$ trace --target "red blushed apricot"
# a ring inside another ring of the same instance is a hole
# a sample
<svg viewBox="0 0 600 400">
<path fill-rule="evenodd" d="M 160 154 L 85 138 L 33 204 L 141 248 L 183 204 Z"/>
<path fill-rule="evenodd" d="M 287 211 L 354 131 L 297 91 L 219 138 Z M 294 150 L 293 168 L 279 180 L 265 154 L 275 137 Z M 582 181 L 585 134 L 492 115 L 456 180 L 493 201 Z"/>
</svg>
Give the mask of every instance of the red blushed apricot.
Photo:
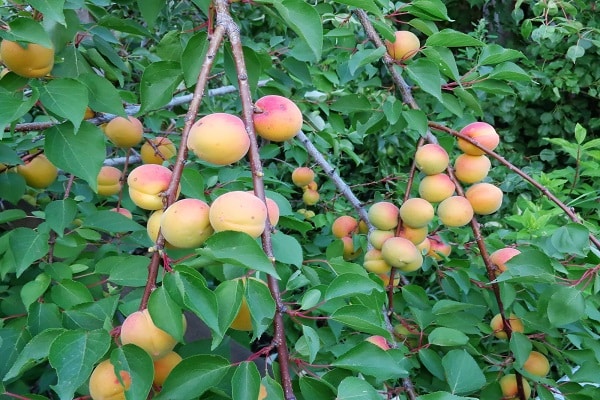
<svg viewBox="0 0 600 400">
<path fill-rule="evenodd" d="M 518 399 L 519 397 L 518 393 L 517 378 L 515 374 L 507 374 L 500 379 L 499 382 L 503 396 L 502 399 L 507 400 Z M 531 388 L 528 382 L 524 379 L 522 379 L 523 390 L 525 395 L 525 399 L 529 399 L 531 395 Z"/>
<path fill-rule="evenodd" d="M 175 367 L 178 364 L 182 361 L 182 357 L 178 354 L 172 351 L 161 358 L 154 361 L 154 375 L 153 384 L 159 387 L 163 385 L 166 379 L 171 372 Z"/>
<path fill-rule="evenodd" d="M 116 147 L 123 148 L 130 148 L 139 144 L 143 138 L 143 126 L 139 119 L 129 115 L 127 118 L 121 117 L 116 117 L 107 123 L 103 128 L 105 134 Z"/>
<path fill-rule="evenodd" d="M 345 215 L 337 218 L 334 221 L 332 225 L 332 233 L 336 238 L 340 238 L 353 235 L 352 234 L 357 232 L 358 228 L 358 222 L 355 218 L 350 216 Z"/>
<path fill-rule="evenodd" d="M 489 183 L 478 183 L 473 185 L 465 192 L 465 196 L 471 204 L 475 213 L 482 215 L 488 215 L 494 213 L 501 207 L 503 198 L 503 192 L 497 187 Z"/>
<path fill-rule="evenodd" d="M 131 385 L 131 377 L 128 371 L 120 371 L 121 382 L 115 372 L 113 364 L 108 359 L 99 363 L 94 369 L 89 380 L 89 390 L 92 400 L 125 400 L 125 396 L 124 391 L 129 389 Z"/>
<path fill-rule="evenodd" d="M 244 125 L 243 121 L 237 116 L 225 113 L 214 113 L 203 117 L 194 123 L 189 133 L 187 143 L 187 147 L 200 159 L 216 165 L 228 165 L 236 162 L 242 159 L 248 151 L 250 146 L 250 139 Z"/>
<path fill-rule="evenodd" d="M 172 176 L 172 171 L 163 166 L 154 164 L 143 164 L 133 169 L 130 173 L 127 180 L 131 200 L 139 207 L 148 210 L 157 210 L 163 207 L 163 196 L 160 194 L 167 190 Z"/>
<path fill-rule="evenodd" d="M 398 207 L 394 204 L 390 202 L 383 201 L 372 204 L 368 211 L 368 216 L 369 220 L 376 229 L 383 230 L 389 230 L 393 229 L 398 225 L 399 211 Z"/>
<path fill-rule="evenodd" d="M 163 357 L 173 350 L 177 342 L 171 335 L 157 327 L 154 323 L 147 309 L 134 312 L 127 317 L 122 324 L 120 337 L 123 345 L 128 344 L 134 344 L 146 351 L 154 360 L 159 359 Z M 185 328 L 185 318 L 182 318 L 182 323 Z"/>
<path fill-rule="evenodd" d="M 403 224 L 401 228 L 397 231 L 397 236 L 402 237 L 409 240 L 416 245 L 420 243 L 427 238 L 428 231 L 428 227 L 426 226 L 418 228 L 413 228 L 407 225 Z"/>
<path fill-rule="evenodd" d="M 381 248 L 386 240 L 395 236 L 395 232 L 391 230 L 383 230 L 375 229 L 369 233 L 368 238 L 370 244 L 376 249 L 381 249 Z"/>
<path fill-rule="evenodd" d="M 437 210 L 437 214 L 440 222 L 448 227 L 460 227 L 466 225 L 472 220 L 474 213 L 471 203 L 464 196 L 452 196 L 439 203 Z"/>
<path fill-rule="evenodd" d="M 292 181 L 296 186 L 301 187 L 305 187 L 310 183 L 314 181 L 315 175 L 314 171 L 308 167 L 297 167 L 292 173 Z"/>
<path fill-rule="evenodd" d="M 388 53 L 394 60 L 401 61 L 410 59 L 420 50 L 420 41 L 416 35 L 409 31 L 397 31 L 395 34 L 395 42 L 385 41 L 385 45 Z"/>
<path fill-rule="evenodd" d="M 443 173 L 439 174 L 424 176 L 419 185 L 419 196 L 431 203 L 438 203 L 453 195 L 455 191 L 455 185 L 447 174 Z"/>
<path fill-rule="evenodd" d="M 115 212 L 116 212 L 127 217 L 127 218 L 132 219 L 133 217 L 132 213 L 128 209 L 120 207 L 118 208 L 113 208 L 109 210 Z"/>
<path fill-rule="evenodd" d="M 172 141 L 166 137 L 157 137 L 149 140 L 143 144 L 140 150 L 140 154 L 143 164 L 157 164 L 161 165 L 164 161 L 168 160 L 176 154 L 176 148 Z"/>
<path fill-rule="evenodd" d="M 179 248 L 194 248 L 199 246 L 206 241 L 214 231 L 209 219 L 209 211 L 210 207 L 204 202 L 198 199 L 189 198 L 177 201 L 168 207 L 161 216 L 160 223 L 160 229 L 165 239 L 172 245 Z"/>
<path fill-rule="evenodd" d="M 55 52 L 53 48 L 48 48 L 35 43 L 27 43 L 22 46 L 21 44 L 4 39 L 0 44 L 0 57 L 8 69 L 14 73 L 23 77 L 30 78 L 38 78 L 46 76 L 52 70 L 54 63 L 54 56 Z"/>
<path fill-rule="evenodd" d="M 47 158 L 44 154 L 40 154 L 29 161 L 16 167 L 17 173 L 24 178 L 28 186 L 40 189 L 44 189 L 51 185 L 57 178 L 58 174 L 58 170 Z"/>
<path fill-rule="evenodd" d="M 365 254 L 363 264 L 364 268 L 368 271 L 378 274 L 382 274 L 389 273 L 392 267 L 384 260 L 380 250 L 374 249 L 369 249 Z"/>
<path fill-rule="evenodd" d="M 528 357 L 523 366 L 524 370 L 528 372 L 533 375 L 544 377 L 549 373 L 550 369 L 550 364 L 546 356 L 539 352 L 535 351 L 531 351 Z"/>
<path fill-rule="evenodd" d="M 428 238 L 430 243 L 430 248 L 427 255 L 433 258 L 438 261 L 443 260 L 443 257 L 448 257 L 451 253 L 452 249 L 450 245 L 446 243 L 437 235 L 433 235 Z"/>
<path fill-rule="evenodd" d="M 118 193 L 121 189 L 122 185 L 120 180 L 122 173 L 119 169 L 111 166 L 103 166 L 101 169 L 97 178 L 97 186 L 98 184 L 97 192 L 99 195 L 106 196 L 110 196 Z"/>
<path fill-rule="evenodd" d="M 410 227 L 417 228 L 426 227 L 433 218 L 435 214 L 434 208 L 427 200 L 420 198 L 410 198 L 401 205 L 399 210 L 400 216 L 404 224 Z"/>
<path fill-rule="evenodd" d="M 423 262 L 423 258 L 421 253 L 411 241 L 400 237 L 395 237 L 387 240 L 383 245 L 381 252 L 383 258 L 387 263 L 403 272 L 411 272 L 420 268 Z"/>
<path fill-rule="evenodd" d="M 508 336 L 504 330 L 504 324 L 501 315 L 499 313 L 494 316 L 490 322 L 490 326 L 493 330 L 493 334 L 499 339 L 507 339 Z M 524 326 L 522 320 L 515 315 L 514 314 L 510 314 L 508 321 L 512 332 L 524 332 Z"/>
<path fill-rule="evenodd" d="M 415 162 L 418 169 L 426 175 L 432 175 L 441 173 L 448 167 L 449 161 L 449 155 L 443 147 L 437 144 L 427 144 L 418 148 L 415 154 Z"/>
<path fill-rule="evenodd" d="M 390 349 L 390 347 L 387 341 L 383 336 L 378 335 L 374 335 L 364 339 L 367 341 L 377 346 L 383 350 L 386 351 Z"/>
<path fill-rule="evenodd" d="M 429 239 L 429 238 L 426 237 L 423 241 L 417 244 L 416 245 L 417 249 L 424 255 L 428 254 L 431 248 L 431 243 Z"/>
<path fill-rule="evenodd" d="M 500 139 L 493 126 L 485 122 L 474 122 L 464 127 L 460 132 L 462 134 L 474 140 L 483 147 L 489 150 L 493 150 L 498 146 Z M 458 141 L 458 147 L 465 153 L 471 155 L 483 155 L 485 152 L 467 141 L 459 138 Z"/>
<path fill-rule="evenodd" d="M 244 232 L 255 238 L 259 237 L 264 231 L 268 212 L 265 203 L 252 193 L 241 191 L 233 191 L 222 194 L 214 200 L 210 208 L 209 215 L 210 222 L 216 232 L 227 231 L 235 231 Z"/>
<path fill-rule="evenodd" d="M 272 199 L 268 197 L 265 198 L 268 212 L 268 217 L 270 224 L 272 227 L 276 226 L 279 220 L 280 216 L 280 211 L 277 203 Z M 254 195 L 254 191 L 251 190 L 247 192 L 253 195 Z"/>
<path fill-rule="evenodd" d="M 454 165 L 454 172 L 457 179 L 464 184 L 472 184 L 483 180 L 488 174 L 491 167 L 491 163 L 488 157 L 484 155 L 477 156 L 466 154 L 461 154 L 456 159 Z"/>
<path fill-rule="evenodd" d="M 265 139 L 276 142 L 282 142 L 291 139 L 301 130 L 303 122 L 302 113 L 296 104 L 292 101 L 285 97 L 276 95 L 267 95 L 257 100 L 255 104 L 256 111 L 253 115 L 254 128 L 257 134 Z"/>
<path fill-rule="evenodd" d="M 490 260 L 496 267 L 496 276 L 507 270 L 506 262 L 507 262 L 515 256 L 521 253 L 520 251 L 514 248 L 507 247 L 494 251 L 490 256 Z"/>
</svg>

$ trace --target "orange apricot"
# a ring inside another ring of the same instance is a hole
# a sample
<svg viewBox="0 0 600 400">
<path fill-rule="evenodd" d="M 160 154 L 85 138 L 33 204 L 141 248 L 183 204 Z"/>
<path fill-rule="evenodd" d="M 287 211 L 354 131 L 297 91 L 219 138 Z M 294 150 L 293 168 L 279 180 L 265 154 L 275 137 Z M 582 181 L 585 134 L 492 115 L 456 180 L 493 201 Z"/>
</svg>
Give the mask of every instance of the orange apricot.
<svg viewBox="0 0 600 400">
<path fill-rule="evenodd" d="M 257 134 L 265 139 L 276 142 L 282 142 L 291 139 L 302 129 L 303 119 L 302 113 L 296 104 L 286 97 L 275 95 L 266 95 L 257 100 L 255 104 L 256 111 L 253 115 L 253 121 L 255 130 Z"/>
<path fill-rule="evenodd" d="M 126 118 L 118 116 L 107 123 L 103 128 L 104 133 L 115 146 L 121 148 L 130 148 L 139 144 L 143 138 L 143 126 L 139 119 L 130 115 Z"/>
<path fill-rule="evenodd" d="M 213 113 L 201 118 L 192 125 L 187 142 L 187 147 L 200 159 L 216 165 L 228 165 L 236 162 L 242 159 L 248 152 L 250 145 L 250 140 L 243 121 L 238 117 L 234 115 L 225 113 Z"/>
<path fill-rule="evenodd" d="M 500 139 L 493 126 L 485 122 L 474 122 L 464 127 L 460 132 L 462 134 L 474 140 L 483 147 L 489 150 L 493 150 L 498 146 Z M 486 153 L 478 147 L 470 143 L 463 139 L 459 138 L 458 141 L 458 147 L 465 153 L 471 155 L 482 155 Z"/>
</svg>

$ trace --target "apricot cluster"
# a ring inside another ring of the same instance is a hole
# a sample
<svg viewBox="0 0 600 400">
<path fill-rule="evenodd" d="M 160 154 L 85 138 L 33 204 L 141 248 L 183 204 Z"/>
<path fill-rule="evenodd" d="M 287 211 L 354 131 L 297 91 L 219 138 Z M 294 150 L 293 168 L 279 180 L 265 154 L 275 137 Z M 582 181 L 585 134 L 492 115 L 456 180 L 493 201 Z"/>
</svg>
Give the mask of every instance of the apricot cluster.
<svg viewBox="0 0 600 400">
<path fill-rule="evenodd" d="M 292 173 L 292 182 L 303 190 L 303 194 L 302 198 L 304 203 L 309 206 L 315 205 L 318 201 L 320 197 L 318 190 L 318 185 L 315 180 L 315 173 L 311 168 L 307 167 L 297 167 Z"/>
<path fill-rule="evenodd" d="M 360 255 L 361 251 L 360 247 L 356 248 L 354 244 L 354 236 L 359 230 L 359 222 L 354 217 L 345 215 L 337 218 L 334 221 L 331 228 L 332 234 L 343 242 L 343 258 L 346 260 L 352 260 L 356 258 Z"/>
</svg>

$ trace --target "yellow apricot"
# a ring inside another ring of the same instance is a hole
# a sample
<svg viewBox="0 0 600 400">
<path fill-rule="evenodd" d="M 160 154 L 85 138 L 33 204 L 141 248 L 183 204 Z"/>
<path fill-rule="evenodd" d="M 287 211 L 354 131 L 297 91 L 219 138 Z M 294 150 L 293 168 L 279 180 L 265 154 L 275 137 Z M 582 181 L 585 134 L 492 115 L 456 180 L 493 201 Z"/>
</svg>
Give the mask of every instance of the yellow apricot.
<svg viewBox="0 0 600 400">
<path fill-rule="evenodd" d="M 390 238 L 395 236 L 395 232 L 391 230 L 383 230 L 375 229 L 369 233 L 368 238 L 370 244 L 376 249 L 381 249 L 385 241 Z"/>
<path fill-rule="evenodd" d="M 485 122 L 474 122 L 464 127 L 460 132 L 462 134 L 474 140 L 483 147 L 489 150 L 493 150 L 498 146 L 500 139 L 493 126 Z M 484 151 L 463 139 L 458 138 L 458 147 L 465 153 L 471 155 L 482 155 L 486 153 Z"/>
<path fill-rule="evenodd" d="M 397 232 L 397 236 L 410 240 L 413 244 L 417 245 L 422 242 L 427 238 L 428 231 L 428 227 L 426 226 L 418 228 L 414 228 L 407 225 L 403 224 L 401 228 Z"/>
<path fill-rule="evenodd" d="M 251 315 L 248 303 L 245 295 L 242 299 L 241 305 L 239 310 L 230 326 L 231 329 L 243 331 L 252 331 L 253 327 L 252 322 Z M 256 278 L 250 278 L 263 284 L 268 285 L 263 281 Z M 241 279 L 245 287 L 246 283 L 246 278 L 235 278 L 237 279 Z"/>
<path fill-rule="evenodd" d="M 292 181 L 295 185 L 299 187 L 303 187 L 314 181 L 315 176 L 314 172 L 311 168 L 307 167 L 297 167 L 292 173 Z"/>
<path fill-rule="evenodd" d="M 163 357 L 173 350 L 177 342 L 172 336 L 155 325 L 147 309 L 131 313 L 124 321 L 121 327 L 121 332 L 120 336 L 122 344 L 134 344 L 146 351 L 154 360 L 159 359 Z M 182 318 L 182 324 L 185 328 L 185 318 Z"/>
<path fill-rule="evenodd" d="M 491 163 L 488 157 L 484 155 L 478 155 L 480 156 L 465 154 L 461 154 L 456 159 L 454 165 L 456 179 L 465 184 L 472 184 L 483 180 L 488 174 L 491 167 Z"/>
<path fill-rule="evenodd" d="M 495 272 L 497 276 L 503 272 L 507 270 L 506 262 L 507 262 L 515 256 L 521 253 L 520 251 L 514 248 L 507 247 L 494 251 L 490 256 L 490 260 L 496 268 Z"/>
<path fill-rule="evenodd" d="M 166 137 L 155 137 L 157 138 L 150 139 L 141 146 L 140 153 L 143 164 L 161 164 L 165 161 L 168 160 L 176 154 L 176 148 L 172 141 Z"/>
<path fill-rule="evenodd" d="M 201 118 L 192 125 L 187 142 L 187 147 L 200 159 L 213 164 L 220 165 L 228 165 L 236 162 L 242 159 L 249 150 L 250 140 L 243 121 L 238 117 L 234 115 L 225 113 L 213 113 Z"/>
<path fill-rule="evenodd" d="M 440 145 L 430 143 L 432 144 L 426 144 L 418 148 L 415 154 L 415 164 L 420 171 L 427 175 L 433 175 L 441 173 L 448 167 L 449 161 L 449 156 L 445 149 Z"/>
<path fill-rule="evenodd" d="M 133 169 L 130 173 L 127 180 L 130 198 L 139 207 L 148 210 L 157 210 L 163 207 L 163 197 L 161 194 L 167 190 L 172 176 L 172 171 L 162 165 L 150 164 L 143 164 Z"/>
<path fill-rule="evenodd" d="M 400 237 L 394 237 L 385 241 L 382 247 L 381 252 L 383 258 L 387 263 L 403 272 L 411 272 L 420 268 L 423 263 L 423 258 L 421 253 L 411 241 Z"/>
<path fill-rule="evenodd" d="M 517 379 L 515 374 L 507 374 L 500 379 L 499 382 L 503 396 L 503 400 L 519 399 L 518 392 Z M 531 394 L 531 388 L 528 382 L 524 379 L 522 379 L 523 388 L 526 399 L 530 398 Z"/>
<path fill-rule="evenodd" d="M 362 253 L 362 249 L 360 248 L 355 248 L 354 246 L 354 242 L 352 238 L 353 237 L 346 236 L 339 239 L 342 240 L 344 246 L 343 247 L 343 256 L 344 260 L 348 261 L 352 260 L 356 258 Z"/>
<path fill-rule="evenodd" d="M 472 220 L 474 213 L 471 203 L 464 196 L 452 196 L 439 203 L 437 210 L 437 214 L 440 222 L 448 227 L 460 227 L 466 225 Z"/>
<path fill-rule="evenodd" d="M 523 367 L 525 371 L 529 372 L 530 374 L 542 377 L 546 376 L 550 370 L 550 366 L 549 361 L 546 356 L 539 352 L 535 351 L 531 351 L 527 359 L 524 363 Z"/>
<path fill-rule="evenodd" d="M 121 179 L 122 172 L 117 168 L 110 166 L 103 166 L 100 171 L 97 178 L 97 193 L 102 196 L 110 196 L 116 194 L 120 191 L 122 186 Z"/>
<path fill-rule="evenodd" d="M 233 191 L 222 194 L 214 200 L 210 208 L 209 215 L 210 222 L 216 232 L 227 231 L 226 230 L 244 232 L 255 238 L 259 237 L 264 232 L 267 215 L 267 206 L 258 197 L 251 193 L 242 191 Z"/>
<path fill-rule="evenodd" d="M 121 148 L 130 148 L 135 146 L 141 142 L 143 138 L 143 126 L 139 119 L 130 115 L 126 118 L 118 116 L 107 123 L 103 128 L 104 133 L 115 146 Z"/>
<path fill-rule="evenodd" d="M 420 198 L 410 198 L 401 205 L 399 210 L 400 216 L 404 224 L 414 228 L 419 228 L 426 227 L 433 218 L 435 214 L 434 208 L 427 200 Z"/>
<path fill-rule="evenodd" d="M 318 184 L 313 179 L 313 181 L 308 183 L 305 188 L 305 189 L 310 190 L 318 191 Z"/>
<path fill-rule="evenodd" d="M 199 246 L 206 241 L 214 231 L 209 219 L 209 206 L 203 201 L 198 199 L 186 198 L 175 202 L 168 207 L 161 216 L 160 223 L 160 229 L 165 239 L 172 245 L 178 248 L 194 248 Z"/>
<path fill-rule="evenodd" d="M 391 43 L 388 39 L 384 42 L 388 53 L 394 60 L 402 61 L 410 59 L 420 50 L 420 41 L 416 35 L 409 31 L 395 31 L 395 41 Z"/>
<path fill-rule="evenodd" d="M 394 229 L 398 225 L 399 211 L 398 207 L 393 203 L 385 201 L 380 201 L 372 204 L 368 211 L 368 216 L 369 220 L 374 227 L 380 230 L 389 230 Z"/>
<path fill-rule="evenodd" d="M 16 42 L 10 41 L 5 39 L 0 44 L 0 57 L 8 69 L 18 75 L 28 78 L 39 78 L 47 75 L 52 70 L 54 63 L 54 49 L 45 47 L 35 43 L 24 43 L 23 46 Z"/>
<path fill-rule="evenodd" d="M 425 176 L 421 181 L 418 188 L 420 197 L 431 203 L 438 203 L 453 195 L 455 191 L 455 185 L 447 174 L 443 173 Z"/>
<path fill-rule="evenodd" d="M 266 95 L 257 100 L 255 104 L 256 111 L 253 115 L 254 128 L 257 134 L 265 139 L 276 142 L 282 142 L 291 139 L 301 130 L 303 122 L 302 113 L 296 104 L 286 97 L 275 95 Z"/>
<path fill-rule="evenodd" d="M 430 252 L 431 248 L 431 241 L 426 237 L 423 241 L 417 244 L 416 245 L 417 249 L 422 253 L 420 254 L 426 255 Z"/>
<path fill-rule="evenodd" d="M 168 376 L 175 367 L 178 364 L 182 361 L 182 357 L 175 352 L 171 351 L 161 358 L 154 360 L 154 373 L 153 384 L 159 387 L 163 385 Z"/>
<path fill-rule="evenodd" d="M 106 359 L 98 364 L 94 369 L 89 380 L 89 390 L 92 400 L 125 400 L 125 391 L 128 390 L 131 385 L 131 377 L 128 371 L 120 371 L 121 383 L 116 374 L 113 364 L 111 364 L 110 359 Z"/>
<path fill-rule="evenodd" d="M 58 170 L 47 158 L 44 154 L 40 154 L 23 164 L 17 166 L 17 173 L 23 176 L 28 186 L 35 188 L 44 189 L 51 185 L 56 179 L 58 175 Z"/>
<path fill-rule="evenodd" d="M 390 265 L 384 260 L 380 250 L 374 249 L 369 249 L 365 254 L 363 264 L 364 268 L 368 271 L 378 274 L 382 274 L 389 273 L 391 269 L 391 265 Z"/>
<path fill-rule="evenodd" d="M 345 215 L 339 217 L 335 219 L 332 225 L 332 233 L 336 238 L 340 238 L 350 236 L 358 231 L 358 221 L 352 216 Z"/>
<path fill-rule="evenodd" d="M 319 200 L 320 196 L 317 190 L 309 189 L 307 188 L 304 192 L 302 198 L 303 202 L 307 205 L 313 205 L 317 204 L 318 200 Z"/>
<path fill-rule="evenodd" d="M 473 185 L 466 190 L 465 196 L 472 206 L 474 212 L 481 215 L 488 215 L 494 213 L 501 207 L 503 198 L 503 192 L 497 187 L 489 183 L 481 182 Z"/>
<path fill-rule="evenodd" d="M 490 326 L 493 330 L 494 335 L 499 339 L 507 339 L 508 336 L 504 330 L 504 323 L 501 314 L 497 313 L 490 322 Z M 522 333 L 524 330 L 524 326 L 522 320 L 515 315 L 511 313 L 507 321 L 510 326 L 511 332 L 518 332 Z"/>
</svg>

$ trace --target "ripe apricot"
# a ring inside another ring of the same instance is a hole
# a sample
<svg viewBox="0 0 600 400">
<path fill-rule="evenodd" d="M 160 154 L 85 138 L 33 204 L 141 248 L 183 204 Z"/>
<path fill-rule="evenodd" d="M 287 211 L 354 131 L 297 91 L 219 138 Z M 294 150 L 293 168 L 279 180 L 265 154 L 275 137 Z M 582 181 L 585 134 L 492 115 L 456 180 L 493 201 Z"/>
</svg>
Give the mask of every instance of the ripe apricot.
<svg viewBox="0 0 600 400">
<path fill-rule="evenodd" d="M 398 224 L 399 211 L 398 207 L 394 204 L 390 202 L 384 201 L 380 201 L 372 204 L 368 211 L 368 216 L 369 220 L 374 227 L 380 230 L 390 230 L 395 228 Z"/>
<path fill-rule="evenodd" d="M 493 330 L 496 337 L 500 339 L 507 339 L 507 335 L 504 329 L 504 324 L 501 315 L 499 313 L 494 316 L 490 322 L 490 326 Z M 507 322 L 509 323 L 510 327 L 513 332 L 518 332 L 522 333 L 524 330 L 524 326 L 521 319 L 514 314 L 510 314 Z"/>
<path fill-rule="evenodd" d="M 514 248 L 507 247 L 494 251 L 490 256 L 490 260 L 496 267 L 496 276 L 507 270 L 506 262 L 513 258 L 515 256 L 521 253 L 520 251 Z"/>
<path fill-rule="evenodd" d="M 231 329 L 243 331 L 252 331 L 253 328 L 250 309 L 245 295 L 242 299 L 241 305 L 239 310 L 230 326 Z M 250 278 L 263 284 L 266 285 L 265 281 L 255 278 Z M 246 283 L 246 278 L 235 278 L 237 279 L 241 279 L 245 287 Z"/>
<path fill-rule="evenodd" d="M 455 185 L 447 174 L 443 173 L 425 176 L 421 181 L 418 189 L 420 197 L 431 203 L 438 203 L 453 195 L 455 191 Z"/>
<path fill-rule="evenodd" d="M 121 383 L 115 372 L 113 364 L 111 364 L 110 359 L 106 359 L 98 364 L 94 369 L 89 380 L 89 390 L 92 400 L 125 400 L 125 396 L 124 392 L 131 386 L 131 377 L 128 371 L 120 371 Z"/>
<path fill-rule="evenodd" d="M 461 182 L 465 184 L 472 184 L 483 180 L 488 174 L 491 167 L 491 163 L 488 157 L 484 155 L 478 155 L 480 156 L 465 154 L 461 154 L 456 159 L 454 165 L 454 170 L 456 178 Z"/>
<path fill-rule="evenodd" d="M 121 332 L 120 336 L 122 344 L 134 344 L 146 351 L 154 360 L 159 359 L 163 357 L 173 350 L 177 342 L 172 336 L 155 325 L 147 309 L 131 313 L 124 321 L 121 327 Z M 185 328 L 185 320 L 182 313 L 182 324 Z"/>
<path fill-rule="evenodd" d="M 473 185 L 466 190 L 465 196 L 471 204 L 474 212 L 481 215 L 488 215 L 494 213 L 502 206 L 503 195 L 502 190 L 492 184 L 484 182 L 480 182 Z"/>
<path fill-rule="evenodd" d="M 115 146 L 121 148 L 130 148 L 139 144 L 143 138 L 143 126 L 139 119 L 130 115 L 126 118 L 118 116 L 107 123 L 103 128 L 104 133 Z"/>
<path fill-rule="evenodd" d="M 210 207 L 203 201 L 198 199 L 186 198 L 175 202 L 168 207 L 161 216 L 160 223 L 160 229 L 165 239 L 172 245 L 178 248 L 194 248 L 200 246 L 214 232 L 209 219 L 209 211 Z"/>
<path fill-rule="evenodd" d="M 448 227 L 460 227 L 466 225 L 472 220 L 474 213 L 471 203 L 464 196 L 452 196 L 439 203 L 437 210 L 437 214 L 440 222 Z"/>
<path fill-rule="evenodd" d="M 317 190 L 315 190 L 307 188 L 304 192 L 302 198 L 303 202 L 307 205 L 311 206 L 317 204 L 318 200 L 319 200 L 320 196 Z"/>
<path fill-rule="evenodd" d="M 103 166 L 100 171 L 97 178 L 97 194 L 104 196 L 110 196 L 116 194 L 120 191 L 122 186 L 121 179 L 122 172 L 117 168 L 110 166 Z"/>
<path fill-rule="evenodd" d="M 414 228 L 419 228 L 426 227 L 433 218 L 435 214 L 434 208 L 427 200 L 420 198 L 410 198 L 401 205 L 399 210 L 400 216 L 404 224 Z"/>
<path fill-rule="evenodd" d="M 531 351 L 527 359 L 524 363 L 523 368 L 528 372 L 533 375 L 544 377 L 548 374 L 550 370 L 550 366 L 549 361 L 546 356 L 539 352 L 535 351 Z"/>
<path fill-rule="evenodd" d="M 383 230 L 375 229 L 369 233 L 368 238 L 370 244 L 376 249 L 381 249 L 381 248 L 386 240 L 395 236 L 395 232 L 391 230 Z"/>
<path fill-rule="evenodd" d="M 365 254 L 363 264 L 364 268 L 368 271 L 378 274 L 382 274 L 390 272 L 391 266 L 383 258 L 381 251 L 377 249 L 369 249 Z"/>
<path fill-rule="evenodd" d="M 54 49 L 45 47 L 35 43 L 25 43 L 22 45 L 16 42 L 11 41 L 4 39 L 0 44 L 0 56 L 3 62 L 9 70 L 20 76 L 28 78 L 39 78 L 47 75 L 52 70 L 54 63 Z"/>
<path fill-rule="evenodd" d="M 352 237 L 346 236 L 339 239 L 344 243 L 343 250 L 343 256 L 344 260 L 348 261 L 352 260 L 356 258 L 362 253 L 362 249 L 360 248 L 355 248 L 354 243 Z"/>
<path fill-rule="evenodd" d="M 20 174 L 25 180 L 28 186 L 35 188 L 44 189 L 51 185 L 56 179 L 58 175 L 58 170 L 47 158 L 44 154 L 40 154 L 35 157 L 24 164 L 18 165 L 16 169 L 18 174 Z"/>
<path fill-rule="evenodd" d="M 249 150 L 250 140 L 243 121 L 238 117 L 234 115 L 225 113 L 213 113 L 201 118 L 192 125 L 187 142 L 187 147 L 200 159 L 213 164 L 220 165 L 228 165 L 236 162 L 242 159 Z"/>
<path fill-rule="evenodd" d="M 95 113 L 90 107 L 86 107 L 83 119 L 85 120 L 90 119 L 95 117 Z"/>
<path fill-rule="evenodd" d="M 508 374 L 500 378 L 499 382 L 503 396 L 502 400 L 507 400 L 518 399 L 518 392 L 517 379 L 515 374 Z M 531 388 L 528 382 L 524 379 L 522 379 L 523 388 L 526 399 L 530 398 L 531 394 Z"/>
<path fill-rule="evenodd" d="M 489 150 L 493 150 L 498 146 L 500 139 L 493 126 L 485 122 L 474 122 L 464 127 L 460 132 L 462 134 L 474 140 L 483 147 Z M 458 147 L 465 153 L 471 155 L 483 155 L 485 152 L 467 141 L 459 138 L 458 141 Z"/>
<path fill-rule="evenodd" d="M 266 204 L 268 212 L 268 217 L 270 224 L 272 227 L 276 226 L 279 220 L 280 216 L 280 212 L 278 204 L 272 199 L 267 197 L 266 198 Z"/>
<path fill-rule="evenodd" d="M 417 270 L 422 266 L 423 258 L 421 253 L 411 241 L 400 237 L 394 237 L 385 241 L 382 247 L 381 252 L 383 259 L 390 265 L 404 272 L 409 272 Z"/>
<path fill-rule="evenodd" d="M 143 164 L 161 164 L 165 161 L 168 160 L 176 154 L 176 148 L 172 141 L 166 137 L 155 137 L 157 138 L 150 139 L 141 146 L 140 153 Z"/>
<path fill-rule="evenodd" d="M 367 341 L 377 346 L 383 350 L 385 351 L 390 349 L 390 347 L 387 341 L 383 336 L 377 335 L 373 335 L 365 339 Z"/>
<path fill-rule="evenodd" d="M 358 228 L 358 221 L 354 217 L 345 215 L 339 217 L 335 219 L 332 225 L 332 233 L 336 238 L 340 238 L 353 235 L 352 234 L 357 232 Z"/>
<path fill-rule="evenodd" d="M 167 190 L 172 176 L 172 171 L 162 165 L 150 164 L 143 164 L 133 169 L 130 173 L 127 180 L 130 198 L 139 207 L 148 210 L 157 210 L 163 207 L 163 197 L 161 194 Z"/>
<path fill-rule="evenodd" d="M 428 231 L 428 227 L 426 226 L 418 228 L 414 228 L 407 225 L 403 224 L 401 228 L 397 232 L 397 236 L 410 240 L 413 244 L 417 245 L 427 238 Z"/>
<path fill-rule="evenodd" d="M 433 175 L 441 173 L 448 167 L 449 161 L 449 156 L 445 149 L 440 145 L 430 143 L 432 144 L 426 144 L 418 148 L 415 154 L 415 164 L 420 171 L 427 175 Z"/>
<path fill-rule="evenodd" d="M 302 113 L 296 104 L 286 97 L 275 95 L 266 95 L 257 100 L 255 104 L 256 111 L 253 115 L 253 121 L 256 134 L 268 140 L 276 142 L 282 142 L 291 139 L 302 129 L 303 119 Z"/>
<path fill-rule="evenodd" d="M 210 222 L 216 232 L 227 231 L 226 230 L 244 232 L 255 238 L 259 237 L 264 232 L 267 215 L 267 206 L 258 197 L 251 193 L 242 191 L 233 191 L 222 194 L 214 200 L 210 208 L 209 215 Z"/>
<path fill-rule="evenodd" d="M 443 257 L 448 257 L 451 253 L 452 249 L 450 245 L 441 240 L 441 238 L 437 235 L 433 235 L 428 238 L 430 243 L 430 248 L 427 255 L 433 258 L 438 261 L 442 261 Z"/>
<path fill-rule="evenodd" d="M 390 282 L 390 275 L 386 273 L 384 274 L 378 274 L 378 275 L 382 281 L 384 287 L 388 286 Z M 400 283 L 400 278 L 396 273 L 393 283 L 393 285 L 396 286 Z"/>
<path fill-rule="evenodd" d="M 429 238 L 426 237 L 423 241 L 417 244 L 416 245 L 417 249 L 422 253 L 420 254 L 426 255 L 428 254 L 431 248 L 431 243 L 429 239 Z"/>
<path fill-rule="evenodd" d="M 310 190 L 318 191 L 318 184 L 313 180 L 314 181 L 310 182 L 307 184 L 305 189 Z"/>
<path fill-rule="evenodd" d="M 314 181 L 315 173 L 311 168 L 307 167 L 297 167 L 292 173 L 292 181 L 295 185 L 299 187 L 303 187 Z"/>
<path fill-rule="evenodd" d="M 133 217 L 132 213 L 128 209 L 121 207 L 117 208 L 113 208 L 109 210 L 115 212 L 116 212 L 127 217 L 127 218 L 132 219 Z"/>
<path fill-rule="evenodd" d="M 168 376 L 175 367 L 178 364 L 182 361 L 182 357 L 174 351 L 171 351 L 161 358 L 154 360 L 154 373 L 153 384 L 156 386 L 162 386 Z"/>
<path fill-rule="evenodd" d="M 416 35 L 409 31 L 395 31 L 395 41 L 391 43 L 388 39 L 384 42 L 388 53 L 394 60 L 402 61 L 410 59 L 420 50 L 420 41 Z"/>
</svg>

